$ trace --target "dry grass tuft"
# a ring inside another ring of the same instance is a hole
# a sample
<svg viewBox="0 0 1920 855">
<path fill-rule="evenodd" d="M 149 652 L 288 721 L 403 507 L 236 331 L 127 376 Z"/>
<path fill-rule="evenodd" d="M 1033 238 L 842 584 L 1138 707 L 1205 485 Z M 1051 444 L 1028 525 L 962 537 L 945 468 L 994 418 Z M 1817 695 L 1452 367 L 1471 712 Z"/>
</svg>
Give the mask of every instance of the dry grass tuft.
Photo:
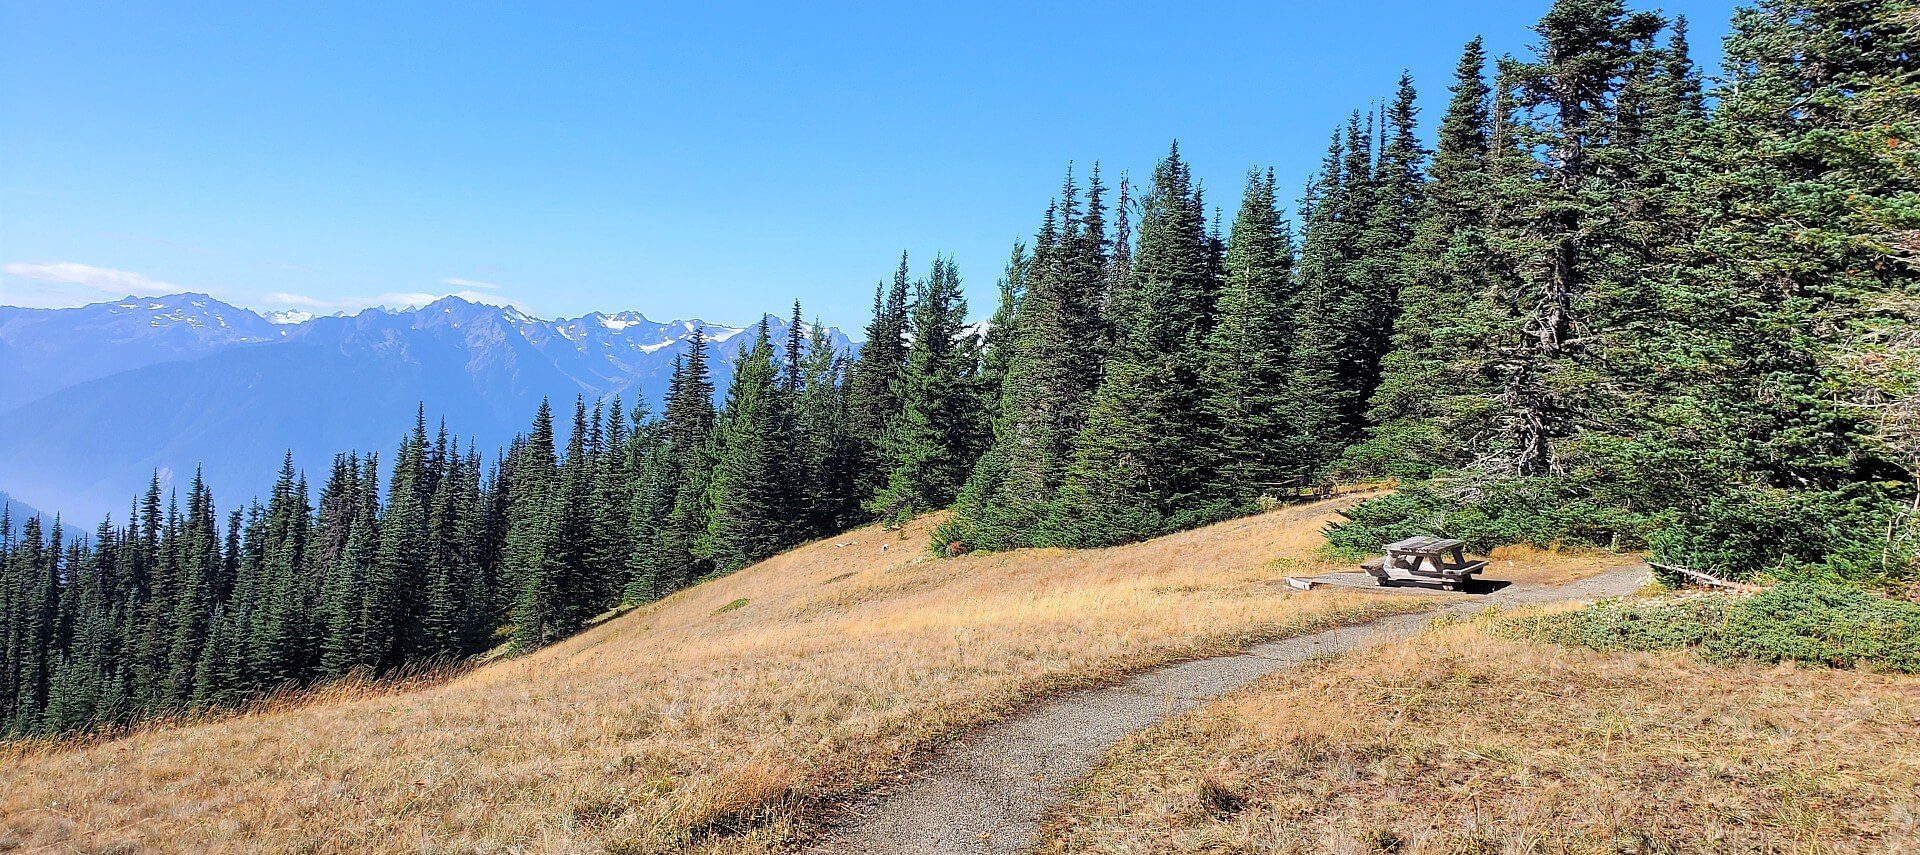
<svg viewBox="0 0 1920 855">
<path fill-rule="evenodd" d="M 1345 499 L 1276 511 L 1146 543 L 1096 551 L 1038 550 L 934 560 L 922 552 L 936 520 L 923 519 L 896 533 L 869 528 L 811 545 L 631 612 L 531 656 L 492 663 L 446 682 L 406 692 L 348 692 L 256 715 L 152 730 L 93 745 L 22 751 L 0 759 L 0 840 L 33 848 L 89 850 L 122 846 L 195 851 L 497 851 L 770 852 L 802 833 L 824 805 L 887 780 L 946 738 L 1046 693 L 1108 681 L 1143 667 L 1427 605 L 1415 600 L 1338 591 L 1287 592 L 1272 563 L 1313 565 L 1322 530 Z"/>
<path fill-rule="evenodd" d="M 1049 826 L 1046 853 L 1458 853 L 1912 852 L 1920 849 L 1920 679 L 1824 669 L 1713 666 L 1687 654 L 1611 654 L 1497 639 L 1476 622 L 1442 628 L 1384 649 L 1351 654 L 1266 680 L 1195 713 L 1138 735 L 1115 749 Z"/>
<path fill-rule="evenodd" d="M 1623 565 L 1622 554 L 1597 549 L 1568 547 L 1554 550 L 1548 550 L 1526 545 L 1511 545 L 1497 548 L 1487 555 L 1488 564 L 1484 574 L 1487 578 L 1530 584 L 1561 585 Z"/>
</svg>

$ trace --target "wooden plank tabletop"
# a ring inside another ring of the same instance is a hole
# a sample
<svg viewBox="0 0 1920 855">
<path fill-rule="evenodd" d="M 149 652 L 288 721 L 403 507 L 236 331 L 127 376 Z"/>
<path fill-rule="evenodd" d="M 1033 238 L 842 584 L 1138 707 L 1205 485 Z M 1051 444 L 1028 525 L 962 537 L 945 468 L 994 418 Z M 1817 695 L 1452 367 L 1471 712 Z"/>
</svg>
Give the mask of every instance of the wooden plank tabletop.
<svg viewBox="0 0 1920 855">
<path fill-rule="evenodd" d="M 1440 538 L 1428 536 L 1417 536 L 1386 545 L 1385 549 L 1390 552 L 1402 552 L 1426 554 L 1437 554 L 1463 545 L 1463 540 Z"/>
</svg>

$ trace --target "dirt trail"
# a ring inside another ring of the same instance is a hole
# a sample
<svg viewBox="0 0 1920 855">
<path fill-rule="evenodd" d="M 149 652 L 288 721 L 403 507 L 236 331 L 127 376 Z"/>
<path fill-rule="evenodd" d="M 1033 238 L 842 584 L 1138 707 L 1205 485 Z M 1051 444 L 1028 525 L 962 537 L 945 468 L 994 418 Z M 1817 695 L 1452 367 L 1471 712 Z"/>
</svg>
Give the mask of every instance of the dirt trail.
<svg viewBox="0 0 1920 855">
<path fill-rule="evenodd" d="M 1561 586 L 1515 584 L 1469 602 L 1456 602 L 1430 612 L 1389 617 L 1362 624 L 1258 645 L 1241 654 L 1186 662 L 1147 671 L 1113 687 L 1071 694 L 1047 701 L 950 745 L 906 783 L 855 806 L 856 819 L 826 835 L 811 852 L 862 855 L 889 853 L 1017 853 L 1031 849 L 1045 810 L 1063 798 L 1065 788 L 1089 772 L 1104 750 L 1128 734 L 1195 707 L 1267 674 L 1285 670 L 1308 659 L 1410 637 L 1441 614 L 1468 614 L 1494 605 L 1505 606 L 1596 599 L 1629 593 L 1646 583 L 1644 567 L 1623 567 Z"/>
</svg>

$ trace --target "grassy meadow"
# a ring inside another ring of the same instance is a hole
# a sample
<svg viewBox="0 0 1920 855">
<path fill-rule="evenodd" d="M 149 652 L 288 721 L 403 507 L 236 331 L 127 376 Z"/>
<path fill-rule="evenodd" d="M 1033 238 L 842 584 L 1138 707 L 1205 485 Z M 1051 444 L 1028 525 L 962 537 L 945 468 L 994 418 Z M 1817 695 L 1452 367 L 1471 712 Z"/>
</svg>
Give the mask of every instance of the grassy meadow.
<svg viewBox="0 0 1920 855">
<path fill-rule="evenodd" d="M 1043 852 L 1055 853 L 1525 853 L 1913 852 L 1920 848 L 1920 677 L 1794 665 L 1716 664 L 1690 652 L 1604 652 L 1511 638 L 1476 620 L 1437 629 L 1387 648 L 1350 654 L 1269 679 L 1118 745 L 1051 822 Z"/>
<path fill-rule="evenodd" d="M 1432 600 L 1343 590 L 1287 591 L 1282 577 L 1323 568 L 1321 531 L 1351 499 L 1338 499 L 1271 512 L 1130 546 L 1084 551 L 1028 550 L 936 560 L 924 552 L 935 517 L 892 531 L 872 527 L 807 545 L 730 576 L 702 584 L 528 656 L 493 663 L 437 685 L 406 691 L 338 690 L 262 713 L 146 730 L 113 740 L 68 747 L 18 749 L 0 759 L 0 845 L 88 851 L 131 845 L 159 851 L 493 851 L 756 852 L 773 850 L 805 834 L 837 800 L 883 782 L 945 739 L 1045 694 L 1106 681 L 1148 666 L 1430 605 Z"/>
</svg>

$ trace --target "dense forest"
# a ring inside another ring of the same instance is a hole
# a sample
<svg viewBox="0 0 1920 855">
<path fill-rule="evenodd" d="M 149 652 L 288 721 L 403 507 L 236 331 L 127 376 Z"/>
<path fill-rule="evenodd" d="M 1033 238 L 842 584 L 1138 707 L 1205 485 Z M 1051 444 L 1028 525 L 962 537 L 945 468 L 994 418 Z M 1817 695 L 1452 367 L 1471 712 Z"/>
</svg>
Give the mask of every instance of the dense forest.
<svg viewBox="0 0 1920 855">
<path fill-rule="evenodd" d="M 1483 547 L 1517 541 L 1651 550 L 1660 561 L 1735 576 L 1815 577 L 1888 588 L 1915 580 L 1920 461 L 1920 309 L 1913 264 L 1920 251 L 1920 12 L 1893 0 L 1767 0 L 1736 14 L 1721 77 L 1710 87 L 1689 59 L 1685 23 L 1604 0 L 1560 0 L 1538 24 L 1530 56 L 1488 57 L 1477 39 L 1462 54 L 1432 146 L 1416 132 L 1420 105 L 1409 77 L 1380 109 L 1347 117 L 1290 214 L 1271 168 L 1250 172 L 1234 216 L 1213 212 L 1177 145 L 1142 184 L 1069 174 L 1030 242 L 1012 248 L 990 324 L 975 333 L 951 259 L 915 279 L 905 260 L 879 290 L 859 354 L 836 353 L 817 330 L 771 341 L 764 324 L 718 406 L 703 338 L 677 367 L 661 414 L 625 410 L 622 400 L 577 401 L 566 426 L 543 404 L 526 433 L 491 459 L 420 415 L 394 455 L 340 454 L 315 493 L 290 457 L 271 496 L 222 514 L 197 476 L 181 498 L 155 480 L 127 514 L 82 534 L 36 517 L 0 545 L 0 734 L 47 735 L 125 725 L 148 717 L 233 707 L 274 691 L 552 643 L 619 605 L 642 603 L 848 526 L 953 508 L 931 546 L 940 553 L 1040 545 L 1095 546 L 1136 540 L 1251 511 L 1274 486 L 1302 481 L 1397 479 L 1398 491 L 1358 506 L 1330 536 L 1335 548 L 1366 549 L 1405 533 L 1448 533 Z"/>
</svg>

